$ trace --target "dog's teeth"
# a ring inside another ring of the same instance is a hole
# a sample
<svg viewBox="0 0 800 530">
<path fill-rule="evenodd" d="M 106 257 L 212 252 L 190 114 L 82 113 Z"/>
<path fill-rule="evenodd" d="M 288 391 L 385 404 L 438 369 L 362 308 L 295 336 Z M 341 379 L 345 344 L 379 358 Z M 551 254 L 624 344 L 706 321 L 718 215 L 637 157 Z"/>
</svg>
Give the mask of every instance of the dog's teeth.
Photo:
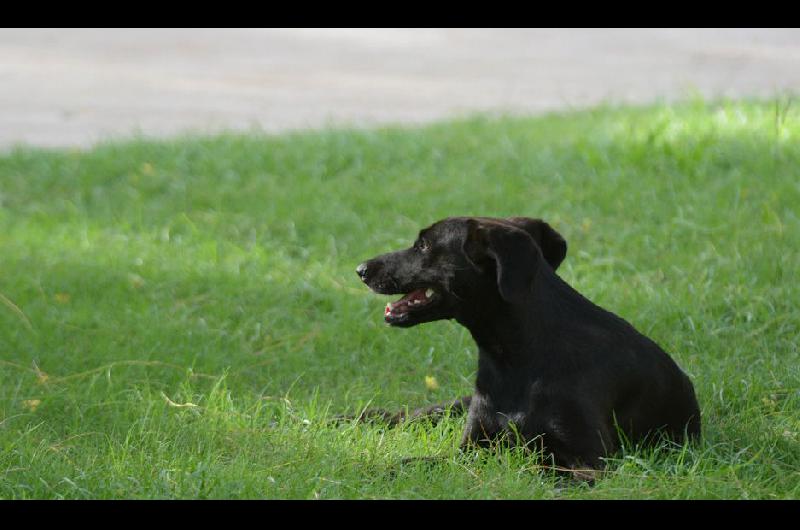
<svg viewBox="0 0 800 530">
<path fill-rule="evenodd" d="M 431 298 L 434 293 L 434 291 L 432 288 L 428 288 L 425 293 L 426 298 Z"/>
</svg>

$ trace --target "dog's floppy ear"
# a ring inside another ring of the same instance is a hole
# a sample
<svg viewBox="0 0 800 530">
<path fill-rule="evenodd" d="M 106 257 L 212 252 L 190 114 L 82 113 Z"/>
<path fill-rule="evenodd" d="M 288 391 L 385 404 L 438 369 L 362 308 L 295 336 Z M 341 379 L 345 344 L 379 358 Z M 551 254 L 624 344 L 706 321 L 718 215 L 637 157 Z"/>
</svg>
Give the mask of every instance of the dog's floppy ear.
<svg viewBox="0 0 800 530">
<path fill-rule="evenodd" d="M 488 261 L 493 261 L 495 266 L 498 290 L 503 299 L 511 303 L 522 302 L 531 291 L 532 284 L 537 268 L 543 258 L 541 252 L 527 231 L 500 223 L 484 223 L 475 219 L 468 219 L 467 224 L 467 234 L 463 248 L 466 256 L 481 270 L 485 270 Z"/>
<path fill-rule="evenodd" d="M 565 257 L 567 250 L 567 244 L 564 238 L 546 222 L 540 219 L 535 219 L 524 217 L 511 217 L 506 220 L 524 230 L 536 241 L 546 261 L 549 263 L 553 270 L 557 269 Z"/>
</svg>

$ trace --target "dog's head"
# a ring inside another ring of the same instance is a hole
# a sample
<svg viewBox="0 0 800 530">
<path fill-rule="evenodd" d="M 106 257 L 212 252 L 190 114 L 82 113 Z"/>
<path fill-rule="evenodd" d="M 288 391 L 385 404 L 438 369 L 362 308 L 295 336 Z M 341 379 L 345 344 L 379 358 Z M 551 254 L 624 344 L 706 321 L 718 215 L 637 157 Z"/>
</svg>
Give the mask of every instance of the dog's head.
<svg viewBox="0 0 800 530">
<path fill-rule="evenodd" d="M 480 313 L 480 309 L 494 304 L 520 304 L 531 294 L 534 276 L 540 267 L 558 268 L 566 254 L 566 240 L 543 220 L 520 217 L 505 218 L 453 217 L 438 222 L 422 230 L 410 248 L 382 255 L 360 264 L 356 271 L 363 281 L 374 291 L 381 294 L 403 294 L 402 299 L 386 305 L 385 320 L 391 325 L 405 327 L 436 320 L 461 317 L 471 314 Z"/>
</svg>

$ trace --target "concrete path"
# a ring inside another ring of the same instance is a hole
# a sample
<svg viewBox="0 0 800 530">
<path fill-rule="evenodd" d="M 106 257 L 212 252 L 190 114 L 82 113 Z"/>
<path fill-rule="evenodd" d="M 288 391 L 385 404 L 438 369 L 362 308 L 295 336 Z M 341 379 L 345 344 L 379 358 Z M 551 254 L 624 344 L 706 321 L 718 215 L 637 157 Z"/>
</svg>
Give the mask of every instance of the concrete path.
<svg viewBox="0 0 800 530">
<path fill-rule="evenodd" d="M 442 30 L 438 29 L 234 30 L 36 30 L 0 29 L 0 149 L 21 142 L 44 146 L 86 146 L 105 137 L 123 137 L 136 132 L 165 137 L 185 130 L 209 131 L 255 127 L 271 131 L 339 124 L 367 125 L 390 122 L 416 123 L 483 110 L 531 112 L 589 106 L 603 101 L 636 103 L 679 98 L 697 92 L 707 96 L 773 96 L 788 89 L 800 92 L 800 30 L 750 29 L 716 30 L 661 29 L 649 30 Z"/>
</svg>

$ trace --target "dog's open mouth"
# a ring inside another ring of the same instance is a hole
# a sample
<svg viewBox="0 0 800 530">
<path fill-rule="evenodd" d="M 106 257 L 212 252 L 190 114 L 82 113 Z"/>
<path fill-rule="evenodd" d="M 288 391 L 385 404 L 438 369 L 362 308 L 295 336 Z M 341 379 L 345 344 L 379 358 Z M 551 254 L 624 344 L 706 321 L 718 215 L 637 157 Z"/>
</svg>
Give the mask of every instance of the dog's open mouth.
<svg viewBox="0 0 800 530">
<path fill-rule="evenodd" d="M 407 319 L 409 315 L 426 307 L 432 303 L 436 297 L 436 291 L 432 288 L 421 288 L 410 292 L 397 301 L 392 303 L 388 303 L 385 309 L 384 317 L 386 322 L 391 324 L 401 322 Z"/>
</svg>

